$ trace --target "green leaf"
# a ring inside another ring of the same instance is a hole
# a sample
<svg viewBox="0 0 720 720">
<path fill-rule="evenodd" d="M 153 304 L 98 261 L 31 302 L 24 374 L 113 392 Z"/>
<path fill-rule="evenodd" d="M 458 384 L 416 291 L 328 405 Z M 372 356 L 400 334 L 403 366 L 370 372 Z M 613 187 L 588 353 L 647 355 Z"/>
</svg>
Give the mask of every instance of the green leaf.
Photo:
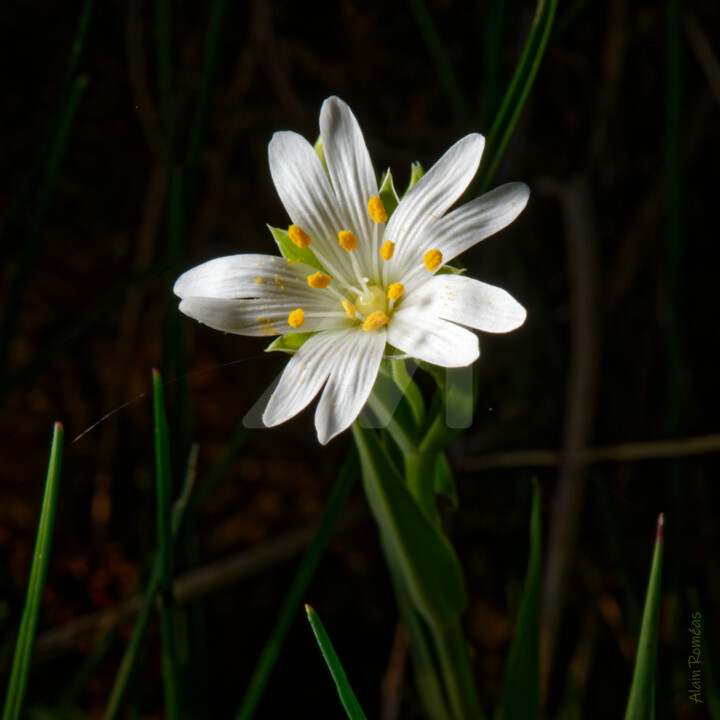
<svg viewBox="0 0 720 720">
<path fill-rule="evenodd" d="M 454 620 L 465 607 L 466 601 L 462 571 L 455 552 L 446 537 L 425 515 L 409 491 L 373 432 L 363 429 L 357 421 L 352 427 L 361 462 L 364 487 L 371 509 L 386 543 L 395 543 L 398 564 L 414 605 L 427 621 L 439 626 Z"/>
<path fill-rule="evenodd" d="M 306 605 L 307 615 L 315 636 L 337 688 L 339 696 L 348 717 L 352 720 L 366 720 L 366 717 L 349 683 L 345 672 L 318 615 L 310 606 Z"/>
<path fill-rule="evenodd" d="M 314 146 L 314 150 L 318 156 L 328 178 L 330 180 L 329 172 L 325 155 L 323 142 L 322 141 L 322 137 L 318 135 L 318 138 Z"/>
<path fill-rule="evenodd" d="M 552 27 L 557 7 L 557 0 L 538 0 L 534 21 L 520 60 L 503 100 L 499 111 L 487 137 L 485 156 L 475 183 L 479 187 L 478 194 L 486 192 L 507 145 L 528 95 L 543 56 Z"/>
<path fill-rule="evenodd" d="M 163 650 L 163 677 L 165 696 L 165 703 L 168 716 L 171 720 L 177 720 L 181 717 L 180 678 L 175 630 L 173 592 L 172 498 L 169 439 L 164 404 L 162 379 L 159 371 L 153 370 L 153 384 L 156 460 L 157 515 L 158 525 L 159 583 L 161 601 L 160 610 L 162 646 Z"/>
<path fill-rule="evenodd" d="M 291 241 L 287 231 L 267 225 L 271 232 L 281 254 L 292 263 L 299 261 L 304 263 L 321 271 L 326 272 L 321 263 L 319 262 L 310 248 L 300 248 Z"/>
<path fill-rule="evenodd" d="M 279 336 L 265 349 L 265 352 L 279 351 L 293 355 L 314 333 L 308 331 L 303 333 L 291 333 Z"/>
<path fill-rule="evenodd" d="M 409 183 L 402 197 L 404 198 L 410 190 L 420 179 L 425 173 L 425 172 L 422 166 L 419 162 L 413 162 L 411 165 L 411 173 Z"/>
<path fill-rule="evenodd" d="M 389 219 L 399 203 L 399 199 L 394 186 L 392 175 L 389 168 L 384 175 L 381 182 L 379 192 L 379 196 L 382 202 L 387 215 Z"/>
<path fill-rule="evenodd" d="M 450 503 L 452 510 L 457 510 L 458 506 L 458 497 L 453 475 L 445 454 L 441 451 L 437 456 L 435 464 L 434 492 L 441 495 L 447 499 Z"/>
<path fill-rule="evenodd" d="M 658 520 L 655 546 L 642 621 L 632 684 L 625 716 L 625 720 L 653 720 L 655 716 L 655 673 L 658 643 L 660 598 L 664 537 L 664 517 L 661 513 Z"/>
<path fill-rule="evenodd" d="M 273 628 L 267 640 L 249 683 L 240 707 L 236 716 L 237 720 L 250 720 L 261 698 L 296 614 L 301 597 L 305 592 L 314 574 L 342 511 L 346 504 L 357 475 L 358 469 L 357 455 L 352 449 L 343 465 L 316 531 L 296 573 Z"/>
<path fill-rule="evenodd" d="M 32 565 L 29 580 L 26 599 L 18 635 L 3 713 L 2 720 L 17 720 L 20 716 L 26 690 L 39 613 L 49 561 L 54 521 L 57 503 L 62 456 L 63 426 L 59 423 L 55 423 L 49 464 Z"/>
<path fill-rule="evenodd" d="M 540 703 L 540 682 L 539 673 L 540 651 L 540 608 L 541 596 L 540 592 L 542 541 L 541 512 L 541 497 L 538 485 L 535 481 L 530 526 L 530 551 L 523 595 L 516 624 L 515 636 L 510 652 L 502 695 L 498 720 L 532 720 L 539 717 Z"/>
</svg>

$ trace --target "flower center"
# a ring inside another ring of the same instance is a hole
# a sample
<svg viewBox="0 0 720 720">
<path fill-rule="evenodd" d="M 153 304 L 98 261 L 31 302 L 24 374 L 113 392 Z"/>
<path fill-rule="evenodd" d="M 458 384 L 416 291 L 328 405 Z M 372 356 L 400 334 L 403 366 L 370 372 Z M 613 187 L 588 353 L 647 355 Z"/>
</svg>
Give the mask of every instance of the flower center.
<svg viewBox="0 0 720 720">
<path fill-rule="evenodd" d="M 378 311 L 386 312 L 386 293 L 381 287 L 374 285 L 370 285 L 365 293 L 358 295 L 355 304 L 356 309 L 365 316 L 367 317 Z"/>
</svg>

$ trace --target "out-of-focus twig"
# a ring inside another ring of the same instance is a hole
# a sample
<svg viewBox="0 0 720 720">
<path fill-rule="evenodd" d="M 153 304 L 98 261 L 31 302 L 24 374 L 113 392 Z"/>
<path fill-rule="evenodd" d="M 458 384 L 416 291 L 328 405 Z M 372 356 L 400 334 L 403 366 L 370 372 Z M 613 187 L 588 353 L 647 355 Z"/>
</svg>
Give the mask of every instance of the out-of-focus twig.
<svg viewBox="0 0 720 720">
<path fill-rule="evenodd" d="M 584 485 L 580 471 L 584 464 L 582 455 L 586 449 L 594 417 L 597 376 L 598 345 L 595 272 L 597 267 L 594 217 L 587 180 L 577 177 L 567 184 L 545 183 L 545 189 L 559 198 L 564 217 L 570 279 L 571 331 L 570 373 L 566 403 L 563 451 L 556 496 L 551 516 L 542 607 L 541 666 L 541 686 L 545 695 L 551 673 L 564 607 L 566 581 L 574 551 L 583 499 Z"/>
<path fill-rule="evenodd" d="M 716 101 L 720 105 L 720 63 L 702 27 L 693 13 L 688 13 L 685 17 L 685 32 L 689 41 L 691 49 L 707 80 L 711 91 Z"/>
<path fill-rule="evenodd" d="M 316 528 L 314 524 L 297 529 L 253 549 L 238 553 L 198 568 L 178 577 L 174 584 L 174 599 L 179 605 L 240 583 L 295 557 L 306 547 L 314 535 Z M 88 639 L 110 631 L 137 614 L 142 605 L 143 597 L 137 596 L 123 601 L 113 607 L 94 613 L 43 632 L 37 638 L 34 658 L 36 662 L 53 658 L 75 648 Z M 352 526 L 368 515 L 363 503 L 349 503 L 340 519 L 338 528 L 346 528 Z M 9 658 L 0 658 L 0 669 L 5 666 Z"/>
<path fill-rule="evenodd" d="M 603 462 L 625 462 L 687 456 L 720 452 L 720 433 L 680 439 L 622 443 L 616 445 L 585 449 L 579 454 L 584 465 Z M 481 471 L 494 468 L 544 467 L 555 467 L 562 464 L 562 451 L 535 449 L 491 453 L 478 457 L 465 459 L 461 464 L 462 470 L 473 471 Z"/>
</svg>

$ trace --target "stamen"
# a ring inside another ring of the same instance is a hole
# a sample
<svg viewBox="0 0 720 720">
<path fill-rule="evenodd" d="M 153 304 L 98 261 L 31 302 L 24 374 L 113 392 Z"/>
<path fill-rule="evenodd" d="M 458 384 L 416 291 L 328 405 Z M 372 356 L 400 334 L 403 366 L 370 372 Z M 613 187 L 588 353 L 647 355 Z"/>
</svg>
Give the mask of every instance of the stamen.
<svg viewBox="0 0 720 720">
<path fill-rule="evenodd" d="M 383 260 L 388 261 L 391 259 L 394 253 L 395 245 L 393 242 L 388 240 L 384 243 L 380 249 L 380 254 Z"/>
<path fill-rule="evenodd" d="M 387 296 L 390 300 L 394 301 L 400 298 L 404 291 L 404 287 L 401 283 L 397 282 L 389 285 L 387 292 Z"/>
<path fill-rule="evenodd" d="M 423 261 L 426 268 L 429 272 L 434 272 L 442 263 L 442 254 L 439 250 L 435 249 L 431 249 L 425 253 Z"/>
<path fill-rule="evenodd" d="M 292 242 L 299 248 L 307 248 L 311 243 L 311 237 L 303 230 L 298 226 L 293 224 L 288 227 L 288 234 Z"/>
<path fill-rule="evenodd" d="M 356 308 L 348 299 L 342 300 L 342 305 L 348 317 L 353 318 L 356 314 Z"/>
<path fill-rule="evenodd" d="M 324 289 L 329 286 L 331 281 L 331 277 L 320 272 L 317 272 L 307 277 L 308 285 L 315 289 Z"/>
<path fill-rule="evenodd" d="M 349 252 L 356 249 L 358 245 L 356 236 L 350 231 L 343 230 L 338 233 L 338 241 L 340 246 L 344 249 Z"/>
<path fill-rule="evenodd" d="M 376 223 L 383 223 L 387 221 L 387 214 L 381 199 L 377 196 L 369 198 L 368 205 L 368 212 L 372 220 Z"/>
<path fill-rule="evenodd" d="M 297 308 L 290 313 L 288 317 L 288 323 L 291 327 L 296 328 L 301 327 L 304 323 L 305 319 L 304 312 L 301 308 Z"/>
<path fill-rule="evenodd" d="M 378 329 L 387 323 L 389 320 L 388 316 L 382 311 L 376 311 L 366 318 L 362 326 L 363 330 L 367 332 Z"/>
</svg>

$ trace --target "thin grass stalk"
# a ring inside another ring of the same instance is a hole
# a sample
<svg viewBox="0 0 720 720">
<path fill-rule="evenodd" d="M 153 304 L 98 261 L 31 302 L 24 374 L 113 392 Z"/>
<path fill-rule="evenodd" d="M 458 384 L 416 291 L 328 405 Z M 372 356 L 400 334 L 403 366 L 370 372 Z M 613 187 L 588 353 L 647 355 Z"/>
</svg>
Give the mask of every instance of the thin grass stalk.
<svg viewBox="0 0 720 720">
<path fill-rule="evenodd" d="M 468 110 L 464 95 L 445 48 L 435 23 L 423 0 L 408 0 L 410 7 L 427 48 L 434 62 L 436 71 L 457 119 L 466 119 L 468 115 Z"/>
<path fill-rule="evenodd" d="M 348 717 L 352 720 L 366 720 L 366 717 L 350 685 L 345 672 L 323 625 L 318 615 L 311 606 L 306 605 L 306 612 L 314 634 L 337 688 L 338 694 Z"/>
<path fill-rule="evenodd" d="M 38 258 L 43 236 L 42 232 L 51 195 L 56 183 L 59 167 L 64 154 L 82 94 L 87 84 L 87 78 L 81 77 L 76 80 L 59 117 L 57 132 L 48 157 L 43 180 L 36 199 L 27 239 L 23 246 L 18 268 L 4 302 L 3 326 L 0 336 L 0 378 L 7 378 L 9 374 L 10 356 L 10 348 L 21 314 L 24 294 L 34 266 Z M 4 382 L 0 382 L 3 389 L 8 390 Z"/>
<path fill-rule="evenodd" d="M 145 634 L 154 610 L 160 581 L 160 556 L 157 554 L 145 592 L 143 604 L 137 618 L 132 634 L 122 658 L 115 678 L 104 716 L 104 720 L 115 720 L 119 715 L 125 697 L 131 681 L 135 674 L 140 658 Z M 180 496 L 173 506 L 171 521 L 173 542 L 176 540 L 188 506 L 195 480 L 194 471 L 194 464 L 191 460 L 185 482 Z"/>
<path fill-rule="evenodd" d="M 557 7 L 557 0 L 539 0 L 534 20 L 520 60 L 503 100 L 502 104 L 487 137 L 487 148 L 485 157 L 475 184 L 477 188 L 477 195 L 487 191 L 501 159 L 528 95 L 543 56 L 552 27 Z"/>
<path fill-rule="evenodd" d="M 180 674 L 178 662 L 173 593 L 173 549 L 171 519 L 172 515 L 172 499 L 169 438 L 164 406 L 161 375 L 158 370 L 153 370 L 153 379 L 156 453 L 157 527 L 158 525 L 159 583 L 161 603 L 160 614 L 162 637 L 163 677 L 166 710 L 170 720 L 179 720 L 181 716 L 180 689 Z"/>
<path fill-rule="evenodd" d="M 215 81 L 216 73 L 229 4 L 228 0 L 214 0 L 211 10 L 208 29 L 199 90 L 194 109 L 189 135 L 186 159 L 186 184 L 190 198 L 194 198 L 197 171 L 204 138 L 207 126 L 208 109 Z"/>
<path fill-rule="evenodd" d="M 271 674 L 308 585 L 313 576 L 341 513 L 346 504 L 358 473 L 358 460 L 356 452 L 352 450 L 346 458 L 313 538 L 300 564 L 274 626 L 251 677 L 235 720 L 249 720 L 253 715 L 263 695 Z"/>
<path fill-rule="evenodd" d="M 49 560 L 58 495 L 63 445 L 63 426 L 59 423 L 55 423 L 47 476 L 27 594 L 19 631 L 2 718 L 2 720 L 16 720 L 20 718 L 27 685 L 38 620 Z"/>
<path fill-rule="evenodd" d="M 660 514 L 657 524 L 656 539 L 640 633 L 632 683 L 625 716 L 625 720 L 652 720 L 655 716 L 655 679 L 657 658 L 662 570 L 664 539 L 664 516 Z"/>
<path fill-rule="evenodd" d="M 27 200 L 46 163 L 48 156 L 52 154 L 53 148 L 57 145 L 59 136 L 62 134 L 66 109 L 74 94 L 80 60 L 85 46 L 85 42 L 94 6 L 95 0 L 85 0 L 78 21 L 62 86 L 49 128 L 43 139 L 30 171 L 15 195 L 0 225 L 0 245 L 7 230 L 13 223 L 18 212 Z"/>
</svg>

